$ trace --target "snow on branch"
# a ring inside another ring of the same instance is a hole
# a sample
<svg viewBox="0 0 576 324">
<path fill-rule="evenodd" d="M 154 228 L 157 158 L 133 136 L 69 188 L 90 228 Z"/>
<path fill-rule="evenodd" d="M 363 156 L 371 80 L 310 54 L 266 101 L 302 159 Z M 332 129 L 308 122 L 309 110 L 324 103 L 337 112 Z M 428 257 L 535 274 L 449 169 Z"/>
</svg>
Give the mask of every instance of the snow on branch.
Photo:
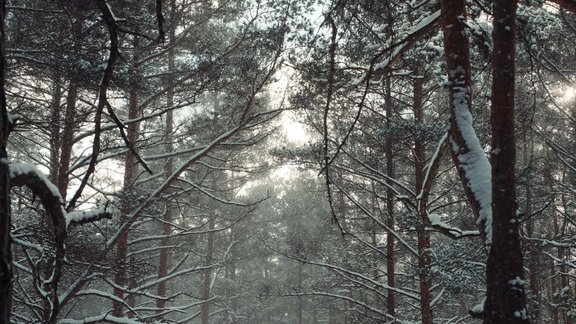
<svg viewBox="0 0 576 324">
<path fill-rule="evenodd" d="M 66 214 L 66 219 L 67 225 L 73 224 L 76 225 L 88 223 L 100 220 L 105 218 L 110 220 L 112 217 L 112 213 L 107 210 L 106 207 L 96 208 L 96 209 L 81 211 L 76 211 L 70 212 Z"/>
<path fill-rule="evenodd" d="M 478 230 L 468 231 L 459 229 L 448 224 L 440 219 L 440 215 L 436 214 L 427 214 L 432 230 L 439 232 L 453 239 L 459 239 L 467 237 L 473 237 L 480 236 L 480 232 Z"/>
<path fill-rule="evenodd" d="M 415 26 L 412 29 L 407 36 L 397 43 L 378 52 L 375 56 L 375 60 L 373 66 L 374 71 L 386 69 L 392 65 L 419 40 L 433 30 L 441 15 L 440 9 L 424 18 Z M 391 50 L 389 49 L 396 47 L 396 49 L 391 53 L 390 53 L 386 59 L 376 64 L 376 60 Z M 363 82 L 364 78 L 354 81 L 357 83 Z"/>
<path fill-rule="evenodd" d="M 51 182 L 47 178 L 43 173 L 34 166 L 30 164 L 20 163 L 12 163 L 10 166 L 10 185 L 18 187 L 24 186 L 30 189 L 35 196 L 39 197 L 46 211 L 52 218 L 54 227 L 64 225 L 63 230 L 65 231 L 70 224 L 82 224 L 99 220 L 105 218 L 111 219 L 112 215 L 105 207 L 93 209 L 93 210 L 66 212 L 63 200 L 57 187 Z"/>
<path fill-rule="evenodd" d="M 74 324 L 93 323 L 106 322 L 111 323 L 134 324 L 142 324 L 143 322 L 127 318 L 116 317 L 109 314 L 102 314 L 98 315 L 81 319 L 82 320 L 66 319 L 61 320 L 57 323 L 64 324 Z"/>
</svg>

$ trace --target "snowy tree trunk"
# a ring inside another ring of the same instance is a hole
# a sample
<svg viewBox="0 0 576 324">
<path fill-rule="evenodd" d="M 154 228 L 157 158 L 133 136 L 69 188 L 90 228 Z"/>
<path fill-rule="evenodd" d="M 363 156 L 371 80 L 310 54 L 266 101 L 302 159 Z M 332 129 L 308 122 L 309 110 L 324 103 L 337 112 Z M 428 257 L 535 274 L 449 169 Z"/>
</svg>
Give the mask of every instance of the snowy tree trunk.
<svg viewBox="0 0 576 324">
<path fill-rule="evenodd" d="M 493 2 L 493 16 L 492 97 L 492 196 L 493 206 L 492 243 L 487 262 L 487 293 L 484 311 L 484 322 L 488 324 L 495 323 L 528 323 L 529 319 L 527 314 L 524 281 L 522 253 L 520 243 L 516 196 L 514 111 L 515 95 L 515 24 L 517 4 L 516 0 L 499 0 Z"/>
<path fill-rule="evenodd" d="M 12 280 L 11 257 L 10 237 L 11 217 L 10 213 L 9 180 L 9 167 L 7 157 L 6 145 L 9 131 L 8 116 L 6 101 L 5 84 L 6 65 L 5 54 L 5 39 L 6 41 L 4 17 L 6 4 L 4 0 L 0 0 L 0 323 L 10 323 L 10 318 L 12 299 Z"/>
<path fill-rule="evenodd" d="M 471 71 L 469 42 L 463 19 L 466 15 L 466 0 L 441 0 L 442 24 L 444 39 L 444 48 L 448 73 L 450 110 L 450 130 L 449 137 L 452 159 L 457 167 L 458 173 L 471 208 L 478 222 L 481 234 L 487 246 L 491 245 L 491 223 L 492 219 L 491 202 L 490 165 L 476 136 L 472 125 L 471 106 L 472 95 L 471 88 Z"/>
</svg>

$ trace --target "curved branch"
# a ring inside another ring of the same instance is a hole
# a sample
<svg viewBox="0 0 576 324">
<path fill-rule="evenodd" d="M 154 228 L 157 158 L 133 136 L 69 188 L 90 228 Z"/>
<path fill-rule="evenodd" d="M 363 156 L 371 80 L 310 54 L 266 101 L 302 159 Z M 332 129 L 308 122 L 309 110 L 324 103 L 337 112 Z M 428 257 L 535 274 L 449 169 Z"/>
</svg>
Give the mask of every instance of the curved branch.
<svg viewBox="0 0 576 324">
<path fill-rule="evenodd" d="M 51 306 L 50 322 L 54 322 L 59 308 L 59 301 L 57 292 L 57 288 L 62 272 L 62 267 L 64 263 L 65 249 L 64 243 L 67 236 L 65 211 L 63 207 L 64 204 L 57 187 L 48 180 L 44 174 L 31 165 L 25 164 L 10 164 L 10 185 L 19 187 L 24 186 L 28 187 L 35 195 L 39 197 L 47 213 L 50 217 L 52 222 L 55 248 L 55 257 L 52 272 L 49 278 L 44 283 L 49 290 L 47 298 Z"/>
<path fill-rule="evenodd" d="M 98 220 L 104 218 L 111 218 L 112 214 L 106 211 L 106 208 L 102 208 L 91 211 L 82 211 L 67 213 L 65 209 L 63 200 L 57 187 L 47 179 L 47 177 L 33 165 L 21 163 L 9 164 L 10 176 L 10 187 L 26 187 L 30 189 L 35 196 L 39 197 L 46 212 L 52 221 L 55 249 L 55 257 L 51 275 L 43 283 L 49 291 L 47 297 L 51 307 L 51 312 L 49 315 L 49 322 L 54 323 L 59 309 L 60 301 L 58 297 L 58 284 L 61 277 L 65 254 L 65 242 L 67 235 L 67 228 L 70 223 L 75 224 L 81 224 Z"/>
<path fill-rule="evenodd" d="M 104 109 L 108 105 L 107 92 L 113 77 L 114 66 L 119 57 L 119 51 L 118 30 L 115 17 L 106 1 L 107 0 L 94 0 L 97 6 L 101 12 L 109 33 L 110 39 L 110 52 L 109 56 L 102 80 L 99 86 L 99 98 L 95 115 L 95 124 L 94 137 L 92 147 L 92 154 L 88 168 L 78 189 L 68 204 L 67 210 L 73 209 L 76 204 L 94 171 L 97 163 L 100 147 L 101 122 Z"/>
</svg>

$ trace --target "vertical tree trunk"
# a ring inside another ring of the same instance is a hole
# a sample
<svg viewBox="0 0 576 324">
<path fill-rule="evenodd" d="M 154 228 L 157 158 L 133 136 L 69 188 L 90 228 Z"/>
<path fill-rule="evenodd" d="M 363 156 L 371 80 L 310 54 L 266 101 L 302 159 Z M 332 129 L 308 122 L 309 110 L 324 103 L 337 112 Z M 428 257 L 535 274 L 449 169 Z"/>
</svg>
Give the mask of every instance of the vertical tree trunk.
<svg viewBox="0 0 576 324">
<path fill-rule="evenodd" d="M 492 184 L 493 220 L 492 227 L 493 239 L 487 262 L 487 293 L 484 312 L 485 323 L 528 323 L 524 282 L 522 253 L 520 243 L 516 196 L 514 111 L 515 95 L 515 25 L 517 0 L 495 0 L 493 4 L 493 41 L 492 72 L 493 76 L 492 89 Z"/>
<path fill-rule="evenodd" d="M 563 316 L 563 320 L 565 324 L 572 324 L 573 320 L 569 313 L 572 300 L 566 300 L 566 292 L 572 292 L 570 284 L 570 276 L 568 267 L 565 262 L 561 262 L 558 267 L 558 270 L 560 274 L 560 286 L 557 292 L 561 292 L 558 297 L 558 301 L 560 305 L 561 313 Z M 564 237 L 570 234 L 566 232 L 570 221 L 567 216 L 564 216 L 561 227 L 556 226 L 558 230 L 556 237 Z M 570 249 L 560 246 L 557 249 L 557 258 L 560 260 L 565 260 L 570 259 Z M 571 210 L 565 194 L 561 194 L 561 203 L 564 210 Z M 562 177 L 562 182 L 567 183 L 566 174 L 565 173 Z"/>
<path fill-rule="evenodd" d="M 465 26 L 466 0 L 440 0 L 442 15 L 442 24 L 444 40 L 444 47 L 449 84 L 450 128 L 449 136 L 452 159 L 457 168 L 460 179 L 469 204 L 478 223 L 481 234 L 487 246 L 491 244 L 491 208 L 489 196 L 491 193 L 489 163 L 474 132 L 471 113 L 472 101 L 472 86 L 469 42 Z"/>
<path fill-rule="evenodd" d="M 10 235 L 11 219 L 10 211 L 9 182 L 9 172 L 8 157 L 6 147 L 9 129 L 5 87 L 6 62 L 5 55 L 5 44 L 6 39 L 5 30 L 5 0 L 0 0 L 0 323 L 10 323 L 10 318 L 12 299 L 12 280 L 11 257 Z"/>
<path fill-rule="evenodd" d="M 168 236 L 172 230 L 173 209 L 171 202 L 166 201 L 166 210 L 163 219 L 163 237 L 160 243 L 160 250 L 158 274 L 158 279 L 167 275 L 170 255 L 170 250 L 166 247 L 170 245 L 170 240 Z M 166 114 L 165 129 L 165 149 L 166 153 L 170 153 L 174 151 L 173 138 L 173 111 L 171 108 L 174 104 L 174 77 L 170 74 L 167 81 L 168 90 L 166 96 L 166 104 L 169 109 Z M 175 29 L 177 22 L 175 18 L 176 14 L 176 0 L 171 0 L 170 4 L 171 20 L 169 28 L 169 43 L 172 44 L 175 40 Z M 168 52 L 168 73 L 175 71 L 175 50 L 172 46 Z M 166 179 L 170 177 L 174 171 L 173 158 L 169 156 L 164 167 L 164 175 Z M 161 281 L 157 287 L 157 295 L 162 297 L 166 296 L 167 286 L 167 281 Z M 157 313 L 161 313 L 167 302 L 163 299 L 156 300 Z"/>
<path fill-rule="evenodd" d="M 68 173 L 70 166 L 71 157 L 74 140 L 73 138 L 76 127 L 76 106 L 78 95 L 78 86 L 75 80 L 71 79 L 70 82 L 67 93 L 66 102 L 66 108 L 63 127 L 61 147 L 59 164 L 58 165 L 59 168 L 57 173 L 58 177 L 56 184 L 59 191 L 64 202 L 66 200 L 70 176 Z"/>
<path fill-rule="evenodd" d="M 64 202 L 66 202 L 68 186 L 70 177 L 69 172 L 72 150 L 74 143 L 74 135 L 77 127 L 76 122 L 76 118 L 79 82 L 76 76 L 72 76 L 69 81 L 66 97 L 66 106 L 61 139 L 59 139 L 60 149 L 60 156 L 57 165 L 58 168 L 56 172 L 57 176 L 55 183 L 61 195 Z M 72 37 L 76 40 L 74 43 L 74 52 L 79 55 L 82 46 L 80 41 L 82 30 L 82 21 L 77 17 L 77 13 L 74 14 L 72 25 Z"/>
<path fill-rule="evenodd" d="M 532 321 L 538 323 L 540 320 L 541 306 L 540 304 L 542 300 L 541 296 L 539 274 L 542 270 L 540 267 L 540 256 L 541 250 L 538 243 L 527 241 L 526 244 L 530 252 L 529 273 L 529 285 L 531 293 L 535 301 L 534 307 L 532 308 L 530 316 Z M 524 211 L 525 215 L 530 215 L 531 213 L 532 196 L 531 187 L 528 185 L 526 189 L 526 206 Z M 526 225 L 526 234 L 528 238 L 534 237 L 534 219 L 528 219 Z"/>
<path fill-rule="evenodd" d="M 394 236 L 388 233 L 386 237 L 386 258 L 387 280 L 387 285 L 392 288 L 395 288 L 395 241 Z M 392 124 L 393 106 L 392 102 L 391 85 L 391 77 L 389 69 L 386 75 L 385 83 L 386 125 L 389 128 Z M 386 194 L 387 226 L 393 230 L 395 225 L 394 202 L 394 193 L 391 188 L 387 187 Z M 386 167 L 386 174 L 391 180 L 394 176 L 393 142 L 391 138 L 387 138 L 385 143 Z M 396 316 L 396 300 L 395 291 L 392 289 L 388 289 L 387 294 L 387 313 L 392 316 Z"/>
<path fill-rule="evenodd" d="M 297 312 L 298 324 L 303 324 L 304 322 L 303 311 L 304 305 L 305 305 L 303 296 L 299 295 L 298 298 L 298 306 Z M 299 291 L 302 292 L 303 286 L 303 264 L 302 262 L 298 262 L 298 283 Z"/>
<path fill-rule="evenodd" d="M 418 215 L 421 221 L 417 227 L 417 244 L 419 256 L 418 261 L 418 274 L 420 285 L 421 322 L 424 324 L 433 324 L 433 315 L 431 305 L 432 300 L 430 274 L 431 257 L 430 254 L 430 237 L 426 228 L 430 225 L 427 213 L 427 199 L 428 195 L 422 195 L 418 203 Z M 426 159 L 425 152 L 425 147 L 423 139 L 416 137 L 414 149 L 416 193 L 421 192 L 424 186 L 424 180 L 425 176 L 424 171 Z M 413 82 L 413 109 L 416 122 L 423 122 L 423 80 L 415 73 L 416 77 Z"/>
<path fill-rule="evenodd" d="M 119 236 L 116 246 L 116 269 L 114 282 L 117 287 L 114 288 L 114 295 L 122 301 L 124 298 L 124 289 L 128 287 L 128 264 L 127 260 L 129 231 L 126 231 Z M 133 152 L 130 150 L 125 154 L 124 167 L 123 192 L 124 196 L 120 213 L 120 226 L 126 221 L 133 208 L 131 200 L 131 192 L 134 190 L 133 185 L 136 179 L 138 170 L 137 163 L 137 159 Z M 138 104 L 139 98 L 139 88 L 136 80 L 132 80 L 129 96 L 128 119 L 135 119 L 139 116 L 140 112 Z M 139 123 L 129 123 L 126 130 L 126 135 L 129 142 L 134 145 L 139 136 Z M 123 312 L 124 304 L 119 301 L 113 301 L 113 308 L 112 315 L 119 317 L 123 317 Z M 132 60 L 135 65 L 139 58 L 139 46 L 140 44 L 138 36 L 134 36 L 133 41 L 134 52 Z M 139 71 L 138 66 L 135 66 L 135 74 Z"/>
<path fill-rule="evenodd" d="M 237 251 L 236 247 L 234 243 L 235 237 L 235 231 L 234 227 L 231 227 L 229 236 L 230 240 L 229 244 L 233 245 L 230 252 L 230 257 L 227 266 L 227 278 L 232 282 L 236 282 L 236 259 Z M 231 311 L 232 314 L 229 316 L 231 320 L 231 324 L 236 324 L 237 322 L 238 298 L 236 292 L 233 292 L 233 294 L 228 296 L 228 299 L 233 298 L 231 301 L 232 304 Z"/>
<path fill-rule="evenodd" d="M 202 294 L 201 298 L 204 302 L 201 307 L 201 324 L 209 324 L 210 308 L 211 303 L 209 300 L 211 295 L 212 273 L 212 268 L 210 268 L 205 270 L 202 290 Z M 208 230 L 209 230 L 207 241 L 206 249 L 205 266 L 209 267 L 212 264 L 213 260 L 214 234 L 215 224 L 214 219 L 210 219 L 209 224 Z"/>
<path fill-rule="evenodd" d="M 532 297 L 535 301 L 531 310 L 530 319 L 536 323 L 540 322 L 541 304 L 542 300 L 540 286 L 539 274 L 542 270 L 540 267 L 540 259 L 541 249 L 538 242 L 534 242 L 530 240 L 523 241 L 525 249 L 529 251 L 530 255 L 530 259 L 528 267 L 529 271 L 529 286 Z M 527 218 L 525 229 L 527 238 L 533 238 L 535 234 L 534 230 L 535 220 L 531 216 L 533 203 L 532 198 L 533 192 L 531 180 L 527 178 L 525 188 L 525 199 L 524 214 Z M 530 149 L 528 144 L 529 140 L 526 134 L 523 139 L 523 165 L 529 165 L 531 157 Z"/>
<path fill-rule="evenodd" d="M 58 70 L 54 72 L 54 78 L 52 88 L 51 114 L 49 127 L 50 135 L 50 155 L 49 178 L 52 183 L 57 183 L 58 181 L 59 162 L 61 143 L 61 125 L 60 123 L 61 115 L 60 111 L 61 107 L 62 95 L 61 76 Z"/>
</svg>

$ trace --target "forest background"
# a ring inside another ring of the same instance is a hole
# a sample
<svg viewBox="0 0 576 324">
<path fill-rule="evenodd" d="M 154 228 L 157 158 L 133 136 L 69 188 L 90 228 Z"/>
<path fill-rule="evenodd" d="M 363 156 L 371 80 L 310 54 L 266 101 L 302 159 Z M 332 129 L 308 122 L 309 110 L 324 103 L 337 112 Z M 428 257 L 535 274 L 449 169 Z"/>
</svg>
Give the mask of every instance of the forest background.
<svg viewBox="0 0 576 324">
<path fill-rule="evenodd" d="M 1 0 L 0 175 L 0 323 L 530 323 L 572 323 L 576 318 L 575 245 L 576 117 L 576 1 L 432 0 L 398 1 L 114 0 Z"/>
</svg>

